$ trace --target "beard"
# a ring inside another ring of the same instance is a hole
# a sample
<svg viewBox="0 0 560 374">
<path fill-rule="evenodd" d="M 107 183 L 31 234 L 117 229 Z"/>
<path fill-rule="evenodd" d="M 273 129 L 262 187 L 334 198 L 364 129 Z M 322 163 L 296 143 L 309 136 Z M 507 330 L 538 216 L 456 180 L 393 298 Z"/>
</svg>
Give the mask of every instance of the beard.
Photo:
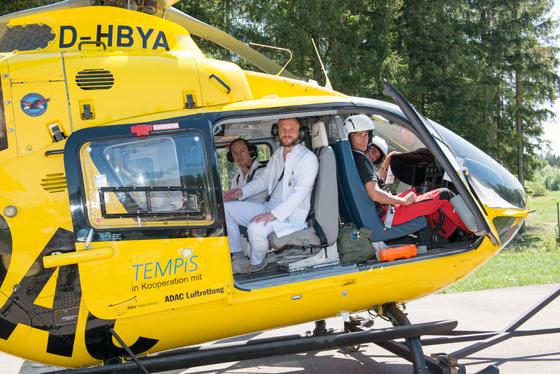
<svg viewBox="0 0 560 374">
<path fill-rule="evenodd" d="M 297 144 L 297 143 L 299 139 L 297 138 L 292 138 L 288 140 L 285 141 L 285 140 L 281 138 L 280 140 L 280 144 L 285 147 L 291 147 Z"/>
</svg>

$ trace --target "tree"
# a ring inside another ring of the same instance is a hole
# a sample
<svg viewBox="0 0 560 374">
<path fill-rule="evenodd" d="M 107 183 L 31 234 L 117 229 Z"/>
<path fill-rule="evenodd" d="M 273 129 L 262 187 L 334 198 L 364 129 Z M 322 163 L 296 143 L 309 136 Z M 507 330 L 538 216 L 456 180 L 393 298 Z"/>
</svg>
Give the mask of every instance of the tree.
<svg viewBox="0 0 560 374">
<path fill-rule="evenodd" d="M 559 65 L 555 35 L 558 24 L 547 16 L 554 0 L 512 0 L 505 2 L 498 0 L 332 0 L 310 1 L 284 0 L 201 0 L 197 2 L 181 1 L 174 6 L 199 19 L 224 30 L 245 43 L 253 42 L 291 49 L 294 58 L 287 67 L 294 75 L 324 83 L 324 76 L 311 42 L 312 37 L 317 44 L 334 88 L 346 94 L 377 98 L 382 97 L 381 77 L 385 77 L 397 85 L 420 111 L 469 140 L 508 168 L 517 172 L 520 181 L 530 178 L 537 162 L 536 151 L 541 147 L 542 125 L 552 114 L 545 106 L 556 99 L 560 82 L 557 72 Z M 255 69 L 237 56 L 199 38 L 194 39 L 208 56 L 232 61 L 247 69 Z M 56 2 L 52 0 L 24 0 L 0 5 L 0 14 Z M 289 59 L 286 52 L 260 47 L 254 47 L 282 65 Z"/>
<path fill-rule="evenodd" d="M 0 15 L 3 15 L 31 8 L 37 7 L 54 3 L 61 0 L 20 0 L 18 1 L 14 1 L 4 2 L 0 3 Z"/>
</svg>

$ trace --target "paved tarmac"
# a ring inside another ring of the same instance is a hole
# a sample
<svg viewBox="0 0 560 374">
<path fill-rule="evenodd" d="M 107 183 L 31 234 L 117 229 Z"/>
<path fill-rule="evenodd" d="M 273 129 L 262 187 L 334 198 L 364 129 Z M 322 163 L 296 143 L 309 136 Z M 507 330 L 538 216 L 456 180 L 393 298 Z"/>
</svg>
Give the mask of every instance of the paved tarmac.
<svg viewBox="0 0 560 374">
<path fill-rule="evenodd" d="M 409 303 L 407 309 L 409 319 L 414 323 L 451 319 L 459 321 L 458 330 L 486 330 L 493 331 L 503 329 L 550 293 L 560 288 L 560 284 L 552 284 L 450 294 L 437 294 Z M 311 374 L 372 374 L 399 374 L 412 373 L 412 364 L 372 344 L 360 346 L 359 351 L 350 353 L 338 350 L 279 356 L 268 358 L 200 367 L 186 370 L 168 372 L 165 374 L 193 373 L 212 374 L 296 373 L 304 371 Z M 551 334 L 513 338 L 479 352 L 460 362 L 466 365 L 468 373 L 476 373 L 491 364 L 495 365 L 500 369 L 500 373 L 515 374 L 535 373 L 546 374 L 560 374 L 560 334 Z M 560 296 L 519 328 L 519 330 L 552 328 L 560 328 Z M 30 374 L 46 371 L 32 368 L 32 364 L 0 352 L 0 365 L 2 373 Z M 312 322 L 287 328 L 272 330 L 250 336 L 251 339 L 292 334 L 302 334 L 315 328 Z M 425 353 L 430 354 L 438 352 L 452 352 L 473 343 L 465 342 L 452 344 L 425 347 Z M 339 329 L 343 326 L 340 317 L 327 320 L 327 328 Z M 376 318 L 375 327 L 389 326 L 385 321 Z"/>
</svg>

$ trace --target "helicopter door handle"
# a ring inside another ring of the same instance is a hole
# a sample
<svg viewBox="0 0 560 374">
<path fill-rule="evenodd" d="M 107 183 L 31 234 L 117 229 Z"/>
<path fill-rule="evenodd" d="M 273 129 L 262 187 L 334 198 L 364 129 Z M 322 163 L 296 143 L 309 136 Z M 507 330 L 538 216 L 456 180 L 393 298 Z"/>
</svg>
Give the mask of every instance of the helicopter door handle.
<svg viewBox="0 0 560 374">
<path fill-rule="evenodd" d="M 103 41 L 91 40 L 87 41 L 81 41 L 78 45 L 78 50 L 82 51 L 82 46 L 85 45 L 92 45 L 104 47 L 103 48 L 104 51 L 108 50 L 106 45 Z"/>
<path fill-rule="evenodd" d="M 211 74 L 209 77 L 209 79 L 214 79 L 220 83 L 227 91 L 226 94 L 229 94 L 231 91 L 231 87 L 221 78 L 215 74 Z"/>
<path fill-rule="evenodd" d="M 69 265 L 106 259 L 112 257 L 114 254 L 114 249 L 110 247 L 102 247 L 100 248 L 90 249 L 73 252 L 64 253 L 56 252 L 48 256 L 43 256 L 43 264 L 45 268 L 52 268 Z"/>
</svg>

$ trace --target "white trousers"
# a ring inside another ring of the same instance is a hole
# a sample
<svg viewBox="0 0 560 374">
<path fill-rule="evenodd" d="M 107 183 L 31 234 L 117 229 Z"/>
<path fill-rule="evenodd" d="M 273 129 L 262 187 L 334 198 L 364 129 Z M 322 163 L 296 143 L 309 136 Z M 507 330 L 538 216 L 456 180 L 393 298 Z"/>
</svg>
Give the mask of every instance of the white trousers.
<svg viewBox="0 0 560 374">
<path fill-rule="evenodd" d="M 247 201 L 229 201 L 224 204 L 227 231 L 230 249 L 231 253 L 242 252 L 241 238 L 239 226 L 246 226 L 251 250 L 249 256 L 251 264 L 256 266 L 262 264 L 265 258 L 269 248 L 268 236 L 274 231 L 273 224 L 276 220 L 268 222 L 250 222 L 255 216 L 270 211 L 268 205 Z"/>
</svg>

